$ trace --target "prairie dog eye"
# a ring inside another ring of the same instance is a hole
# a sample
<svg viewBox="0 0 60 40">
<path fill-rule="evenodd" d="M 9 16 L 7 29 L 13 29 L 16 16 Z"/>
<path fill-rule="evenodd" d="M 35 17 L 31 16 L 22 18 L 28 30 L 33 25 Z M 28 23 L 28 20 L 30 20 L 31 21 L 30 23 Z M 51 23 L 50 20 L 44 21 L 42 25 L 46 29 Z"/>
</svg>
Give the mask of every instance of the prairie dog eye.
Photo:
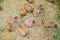
<svg viewBox="0 0 60 40">
<path fill-rule="evenodd" d="M 24 6 L 25 10 L 28 12 L 32 12 L 32 8 L 29 3 L 25 3 Z"/>
<path fill-rule="evenodd" d="M 21 17 L 25 16 L 27 12 L 26 11 L 23 7 L 21 10 L 20 8 L 20 15 Z"/>
</svg>

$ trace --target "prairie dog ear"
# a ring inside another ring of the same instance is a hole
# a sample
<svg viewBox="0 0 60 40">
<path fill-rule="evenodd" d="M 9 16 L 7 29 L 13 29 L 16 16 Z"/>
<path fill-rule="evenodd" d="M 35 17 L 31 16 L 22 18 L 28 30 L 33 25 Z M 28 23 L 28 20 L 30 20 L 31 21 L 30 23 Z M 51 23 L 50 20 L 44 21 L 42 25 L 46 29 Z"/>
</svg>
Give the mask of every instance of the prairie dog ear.
<svg viewBox="0 0 60 40">
<path fill-rule="evenodd" d="M 24 37 L 28 35 L 28 31 L 24 25 L 19 25 L 19 31 L 22 37 L 23 36 Z"/>
<path fill-rule="evenodd" d="M 33 9 L 29 3 L 25 3 L 24 6 L 25 10 L 28 12 L 32 12 L 32 8 Z"/>
</svg>

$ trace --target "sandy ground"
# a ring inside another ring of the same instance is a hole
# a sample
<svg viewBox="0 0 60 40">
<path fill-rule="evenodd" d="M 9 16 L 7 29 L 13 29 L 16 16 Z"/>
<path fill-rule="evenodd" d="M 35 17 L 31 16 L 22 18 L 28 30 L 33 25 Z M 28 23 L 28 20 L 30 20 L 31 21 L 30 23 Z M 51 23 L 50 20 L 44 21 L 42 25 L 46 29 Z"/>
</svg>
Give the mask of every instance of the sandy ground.
<svg viewBox="0 0 60 40">
<path fill-rule="evenodd" d="M 26 1 L 24 0 L 4 0 L 4 2 L 0 5 L 3 6 L 3 10 L 1 11 L 0 12 L 0 28 L 3 32 L 3 29 L 5 29 L 3 33 L 2 31 L 0 34 L 0 40 L 53 40 L 53 36 L 52 38 L 53 34 L 52 36 L 53 32 L 52 34 L 52 29 L 49 29 L 48 31 L 43 28 L 40 24 L 40 23 L 43 19 L 45 21 L 50 20 L 48 21 L 53 20 L 53 18 L 56 12 L 56 7 L 55 6 L 57 5 L 54 5 L 44 0 L 35 0 L 35 4 L 40 3 L 42 4 L 45 9 L 45 11 L 38 17 L 33 17 L 32 14 L 28 14 L 23 18 L 21 19 L 24 21 L 26 19 L 31 17 L 36 19 L 36 24 L 31 28 L 26 28 L 29 29 L 30 35 L 29 33 L 28 37 L 21 37 L 19 33 L 17 28 L 16 27 L 15 31 L 11 32 L 11 33 L 6 30 L 6 20 L 9 19 L 10 15 L 11 16 L 19 15 L 19 9 L 22 8 L 24 3 L 26 3 Z M 24 22 L 22 22 L 22 23 L 23 23 Z"/>
</svg>

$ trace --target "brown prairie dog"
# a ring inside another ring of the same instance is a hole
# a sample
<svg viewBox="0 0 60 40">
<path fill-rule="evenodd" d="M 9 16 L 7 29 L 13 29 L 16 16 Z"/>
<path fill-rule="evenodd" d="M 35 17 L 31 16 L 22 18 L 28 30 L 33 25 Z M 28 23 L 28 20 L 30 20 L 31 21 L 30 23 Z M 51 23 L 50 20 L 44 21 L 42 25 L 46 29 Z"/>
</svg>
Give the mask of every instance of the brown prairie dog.
<svg viewBox="0 0 60 40">
<path fill-rule="evenodd" d="M 14 30 L 14 26 L 13 22 L 8 20 L 7 23 L 7 28 L 9 31 L 13 31 Z"/>
<path fill-rule="evenodd" d="M 33 18 L 29 18 L 27 19 L 26 19 L 24 23 L 25 23 L 26 26 L 31 27 L 34 25 L 35 21 Z"/>
<path fill-rule="evenodd" d="M 20 8 L 20 15 L 21 17 L 26 15 L 27 12 L 26 11 L 23 7 L 21 10 Z"/>
<path fill-rule="evenodd" d="M 25 27 L 24 25 L 19 25 L 19 31 L 22 36 L 27 36 L 28 32 L 28 31 Z"/>
<path fill-rule="evenodd" d="M 42 20 L 42 25 L 46 28 L 52 28 L 57 27 L 57 24 L 55 22 L 49 21 L 43 22 Z"/>
<path fill-rule="evenodd" d="M 29 3 L 25 3 L 24 6 L 25 10 L 28 12 L 32 12 L 32 8 Z"/>
<path fill-rule="evenodd" d="M 33 12 L 33 16 L 38 16 L 40 14 L 40 10 L 42 7 L 42 5 L 40 4 L 38 4 L 34 7 Z"/>
<path fill-rule="evenodd" d="M 19 21 L 20 17 L 18 16 L 13 16 L 9 18 L 11 19 L 10 20 L 13 22 L 19 22 L 20 20 Z"/>
</svg>

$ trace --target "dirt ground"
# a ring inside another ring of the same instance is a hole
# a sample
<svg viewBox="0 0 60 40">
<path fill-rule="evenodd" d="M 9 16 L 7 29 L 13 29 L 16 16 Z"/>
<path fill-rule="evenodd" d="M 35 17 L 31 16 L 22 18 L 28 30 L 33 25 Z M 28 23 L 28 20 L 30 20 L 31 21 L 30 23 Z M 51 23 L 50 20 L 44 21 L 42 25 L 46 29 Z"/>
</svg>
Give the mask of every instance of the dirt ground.
<svg viewBox="0 0 60 40">
<path fill-rule="evenodd" d="M 27 2 L 24 0 L 4 0 L 4 2 L 0 5 L 4 8 L 2 9 L 4 10 L 0 11 L 0 40 L 53 40 L 53 37 L 52 28 L 47 30 L 45 28 L 44 30 L 44 26 L 43 28 L 40 24 L 42 20 L 47 21 L 47 20 L 51 21 L 49 20 L 55 21 L 53 18 L 56 12 L 56 5 L 53 4 L 44 0 L 35 0 L 35 3 L 31 5 L 33 6 L 39 3 L 43 5 L 44 9 L 44 12 L 40 15 L 38 16 L 40 17 L 33 17 L 32 14 L 28 13 L 25 17 L 20 20 L 22 20 L 22 24 L 24 20 L 28 18 L 32 18 L 30 17 L 35 18 L 36 22 L 34 26 L 31 28 L 26 28 L 29 30 L 30 34 L 26 37 L 21 37 L 19 33 L 17 28 L 16 27 L 15 31 L 11 32 L 8 32 L 6 28 L 6 22 L 9 18 L 10 16 L 14 16 L 19 15 L 19 9 L 22 8 L 23 8 L 23 4 Z"/>
</svg>

